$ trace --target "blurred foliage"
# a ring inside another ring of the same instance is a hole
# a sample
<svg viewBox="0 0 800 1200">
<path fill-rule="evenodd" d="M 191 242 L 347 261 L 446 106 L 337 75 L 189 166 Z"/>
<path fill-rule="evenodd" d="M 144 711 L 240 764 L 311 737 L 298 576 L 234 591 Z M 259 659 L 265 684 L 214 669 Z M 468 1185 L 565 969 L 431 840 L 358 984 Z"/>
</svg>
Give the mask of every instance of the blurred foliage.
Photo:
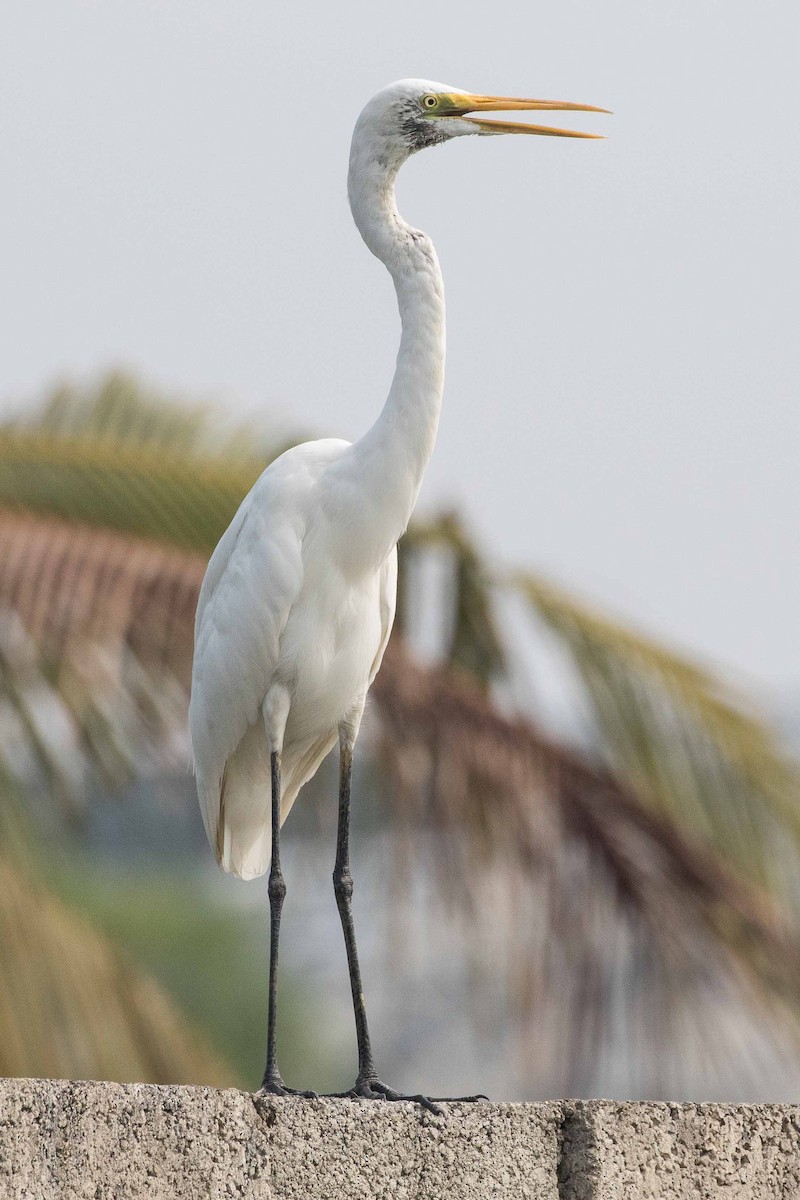
<svg viewBox="0 0 800 1200">
<path fill-rule="evenodd" d="M 13 789 L 6 780 L 2 794 L 0 861 L 0 969 L 4 983 L 0 995 L 0 1076 L 27 1075 L 118 1080 L 193 1081 L 200 1079 L 218 1086 L 231 1086 L 237 1077 L 158 984 L 91 923 L 57 898 L 43 873 L 24 818 L 15 801 Z"/>
<path fill-rule="evenodd" d="M 209 890 L 203 874 L 174 868 L 138 870 L 123 867 L 109 868 L 78 854 L 61 862 L 52 882 L 60 896 L 157 980 L 197 1027 L 212 1032 L 216 1048 L 230 1066 L 227 1077 L 241 1086 L 257 1087 L 264 1050 L 268 945 L 263 912 L 224 904 Z M 279 1036 L 284 1058 L 298 1078 L 311 1079 L 319 1090 L 342 1086 L 323 1038 L 308 1039 L 308 1028 L 318 1028 L 322 1022 L 307 994 L 284 971 L 280 980 L 279 1011 Z M 207 1081 L 203 1070 L 196 1070 L 193 1079 Z"/>
<path fill-rule="evenodd" d="M 401 554 L 405 559 L 416 552 L 433 548 L 449 555 L 452 568 L 449 604 L 452 615 L 452 625 L 444 657 L 448 664 L 465 670 L 485 687 L 505 676 L 507 668 L 506 653 L 494 610 L 492 594 L 494 583 L 473 542 L 469 539 L 456 513 L 446 513 L 436 522 L 414 522 L 401 545 Z M 400 591 L 401 609 L 405 592 Z M 400 612 L 401 625 L 405 617 Z"/>
<path fill-rule="evenodd" d="M 210 553 L 245 495 L 271 457 L 254 433 L 212 439 L 211 424 L 202 410 L 156 400 L 139 389 L 128 376 L 113 374 L 88 396 L 66 387 L 59 388 L 34 421 L 19 419 L 0 428 L 0 504 L 14 510 L 52 514 L 74 521 L 164 540 L 174 545 Z"/>
<path fill-rule="evenodd" d="M 375 745 L 395 793 L 396 844 L 437 858 L 436 878 L 446 901 L 465 916 L 476 953 L 496 962 L 508 983 L 522 1031 L 547 1028 L 547 1038 L 528 1038 L 527 1054 L 570 1063 L 571 1090 L 581 1091 L 588 1056 L 619 1017 L 653 1026 L 669 1056 L 669 1036 L 720 1038 L 720 1007 L 742 1006 L 779 1035 L 800 1033 L 800 978 L 796 927 L 785 902 L 798 844 L 798 775 L 767 727 L 721 680 L 531 574 L 498 579 L 453 513 L 438 521 L 414 524 L 401 544 L 400 633 L 409 627 L 410 577 L 422 556 L 437 553 L 446 563 L 448 621 L 441 665 L 420 669 L 397 636 L 373 690 L 379 730 Z M 78 820 L 88 781 L 99 773 L 108 781 L 155 770 L 187 753 L 185 719 L 194 608 L 205 561 L 251 484 L 276 452 L 250 430 L 222 436 L 210 415 L 145 393 L 129 378 L 115 374 L 89 393 L 62 387 L 38 414 L 0 427 L 0 631 L 2 751 L 6 771 L 31 793 L 34 776 Z M 594 720 L 594 744 L 577 753 L 546 738 L 527 715 L 503 716 L 494 701 L 508 681 L 514 649 L 497 617 L 497 593 L 510 587 L 556 640 L 581 681 Z M 140 894 L 142 928 L 125 936 L 145 960 L 158 901 L 151 910 Z M 113 938 L 123 935 L 108 903 L 93 912 Z M 177 911 L 169 934 L 191 946 L 193 937 Z M 202 1021 L 211 1016 L 184 994 L 184 1004 Z M 14 881 L 0 906 L 16 904 Z M 238 1062 L 240 1050 L 230 1041 L 225 1049 Z"/>
<path fill-rule="evenodd" d="M 164 448 L 123 444 L 115 448 L 107 437 L 61 435 L 48 431 L 11 429 L 0 433 L 0 502 L 14 510 L 55 514 L 70 520 L 165 540 L 182 547 L 210 551 L 265 464 L 220 466 L 216 459 L 173 457 Z"/>
<path fill-rule="evenodd" d="M 613 1031 L 648 1028 L 648 1051 L 631 1065 L 637 1088 L 654 1060 L 669 1065 L 678 1092 L 686 1088 L 695 1063 L 681 1059 L 679 1048 L 698 1042 L 708 1048 L 706 1078 L 719 1078 L 728 1091 L 751 1096 L 769 1084 L 784 1033 L 798 1039 L 800 952 L 796 924 L 768 893 L 747 880 L 707 841 L 697 840 L 664 815 L 656 812 L 618 778 L 572 749 L 549 740 L 525 718 L 504 716 L 487 704 L 484 689 L 461 670 L 420 668 L 394 642 L 370 692 L 381 714 L 381 752 L 394 798 L 391 811 L 408 864 L 428 861 L 444 902 L 460 916 L 479 971 L 508 979 L 507 1003 L 523 1034 L 526 1069 L 566 1094 L 586 1094 L 603 1054 L 621 1051 Z M 754 1043 L 754 1026 L 762 1040 L 759 1055 L 742 1054 L 743 1043 Z"/>
<path fill-rule="evenodd" d="M 706 669 L 582 603 L 558 587 L 529 574 L 517 574 L 512 581 L 567 652 L 584 685 L 595 720 L 598 743 L 610 767 L 646 803 L 684 829 L 713 844 L 738 869 L 773 891 L 785 892 L 787 882 L 778 851 L 789 842 L 800 847 L 800 792 L 797 765 L 789 760 L 772 731 L 746 700 Z"/>
</svg>

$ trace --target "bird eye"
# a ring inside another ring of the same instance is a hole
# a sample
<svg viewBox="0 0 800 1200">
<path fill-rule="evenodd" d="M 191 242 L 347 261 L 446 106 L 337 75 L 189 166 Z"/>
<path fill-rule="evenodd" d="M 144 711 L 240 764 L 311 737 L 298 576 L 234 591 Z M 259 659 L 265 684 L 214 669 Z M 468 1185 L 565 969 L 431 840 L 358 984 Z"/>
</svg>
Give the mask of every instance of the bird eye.
<svg viewBox="0 0 800 1200">
<path fill-rule="evenodd" d="M 422 103 L 426 108 L 431 109 L 437 106 L 438 102 L 438 98 L 435 96 L 430 94 L 423 97 Z"/>
</svg>

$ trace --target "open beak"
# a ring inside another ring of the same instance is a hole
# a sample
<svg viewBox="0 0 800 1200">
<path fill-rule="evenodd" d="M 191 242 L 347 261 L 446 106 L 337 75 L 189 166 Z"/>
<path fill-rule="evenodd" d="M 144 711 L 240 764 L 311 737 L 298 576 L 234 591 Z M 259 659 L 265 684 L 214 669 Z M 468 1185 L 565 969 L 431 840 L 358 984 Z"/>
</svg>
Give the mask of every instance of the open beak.
<svg viewBox="0 0 800 1200">
<path fill-rule="evenodd" d="M 531 111 L 576 111 L 608 114 L 609 110 L 588 105 L 567 102 L 474 95 L 467 94 L 462 97 L 454 98 L 459 106 L 459 115 L 480 127 L 481 133 L 492 134 L 518 133 L 577 138 L 601 138 L 602 135 L 526 123 L 492 119 L 488 120 L 466 115 L 471 113 L 497 111 L 507 112 L 520 110 Z"/>
</svg>

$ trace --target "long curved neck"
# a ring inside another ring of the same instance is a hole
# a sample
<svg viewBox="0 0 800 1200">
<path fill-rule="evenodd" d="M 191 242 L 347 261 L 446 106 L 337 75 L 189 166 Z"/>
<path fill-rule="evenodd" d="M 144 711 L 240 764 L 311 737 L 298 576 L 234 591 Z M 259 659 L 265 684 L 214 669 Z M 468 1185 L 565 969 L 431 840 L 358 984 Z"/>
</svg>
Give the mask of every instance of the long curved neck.
<svg viewBox="0 0 800 1200">
<path fill-rule="evenodd" d="M 384 263 L 394 280 L 402 326 L 402 332 L 395 373 L 386 403 L 375 423 L 352 448 L 351 461 L 358 474 L 359 490 L 363 497 L 363 524 L 353 513 L 350 520 L 357 525 L 363 553 L 378 562 L 383 560 L 405 530 L 415 504 L 426 466 L 433 450 L 443 395 L 445 348 L 445 313 L 443 283 L 435 250 L 429 237 L 406 224 L 397 211 L 394 188 L 398 166 L 389 166 L 360 152 L 354 141 L 347 189 L 354 220 L 368 248 Z"/>
</svg>

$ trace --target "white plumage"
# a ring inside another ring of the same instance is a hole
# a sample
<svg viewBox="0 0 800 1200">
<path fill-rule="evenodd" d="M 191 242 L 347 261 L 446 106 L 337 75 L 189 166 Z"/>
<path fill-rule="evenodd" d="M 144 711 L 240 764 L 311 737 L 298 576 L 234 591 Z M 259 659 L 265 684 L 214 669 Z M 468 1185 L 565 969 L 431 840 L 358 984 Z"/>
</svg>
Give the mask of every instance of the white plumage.
<svg viewBox="0 0 800 1200">
<path fill-rule="evenodd" d="M 332 488 L 347 485 L 349 443 L 331 439 L 294 447 L 270 465 L 247 496 L 211 558 L 199 597 L 190 721 L 200 802 L 207 834 L 222 867 L 247 880 L 265 873 L 270 863 L 270 761 L 263 706 L 274 685 L 286 687 L 290 700 L 283 738 L 281 817 L 284 821 L 301 788 L 335 744 L 340 722 L 360 708 L 383 655 L 394 618 L 396 585 L 396 552 L 393 548 L 376 569 L 361 562 L 341 544 L 349 535 L 336 505 L 325 505 Z M 335 463 L 343 483 L 330 478 Z"/>
<path fill-rule="evenodd" d="M 407 526 L 435 440 L 443 391 L 445 346 L 443 285 L 431 239 L 405 222 L 396 209 L 394 185 L 398 170 L 412 152 L 467 134 L 532 133 L 589 136 L 467 116 L 472 112 L 505 109 L 586 108 L 582 105 L 478 96 L 422 80 L 405 80 L 386 89 L 370 100 L 357 121 L 351 146 L 348 192 L 353 218 L 367 246 L 392 274 L 403 328 L 395 373 L 387 402 L 373 427 L 355 444 L 329 438 L 290 449 L 267 468 L 244 501 L 213 554 L 200 593 L 196 621 L 190 724 L 199 796 L 207 835 L 223 868 L 246 880 L 270 871 L 270 957 L 267 1059 L 262 1088 L 278 1096 L 290 1093 L 277 1070 L 276 1011 L 279 930 L 286 889 L 280 866 L 280 827 L 302 787 L 338 739 L 341 753 L 338 834 L 333 879 L 347 953 L 359 1053 L 359 1075 L 349 1095 L 396 1100 L 408 1098 L 381 1083 L 373 1066 L 353 924 L 349 842 L 352 753 L 369 687 L 380 666 L 394 619 L 397 572 L 396 543 Z M 435 1110 L 426 1097 L 416 1099 Z"/>
</svg>

